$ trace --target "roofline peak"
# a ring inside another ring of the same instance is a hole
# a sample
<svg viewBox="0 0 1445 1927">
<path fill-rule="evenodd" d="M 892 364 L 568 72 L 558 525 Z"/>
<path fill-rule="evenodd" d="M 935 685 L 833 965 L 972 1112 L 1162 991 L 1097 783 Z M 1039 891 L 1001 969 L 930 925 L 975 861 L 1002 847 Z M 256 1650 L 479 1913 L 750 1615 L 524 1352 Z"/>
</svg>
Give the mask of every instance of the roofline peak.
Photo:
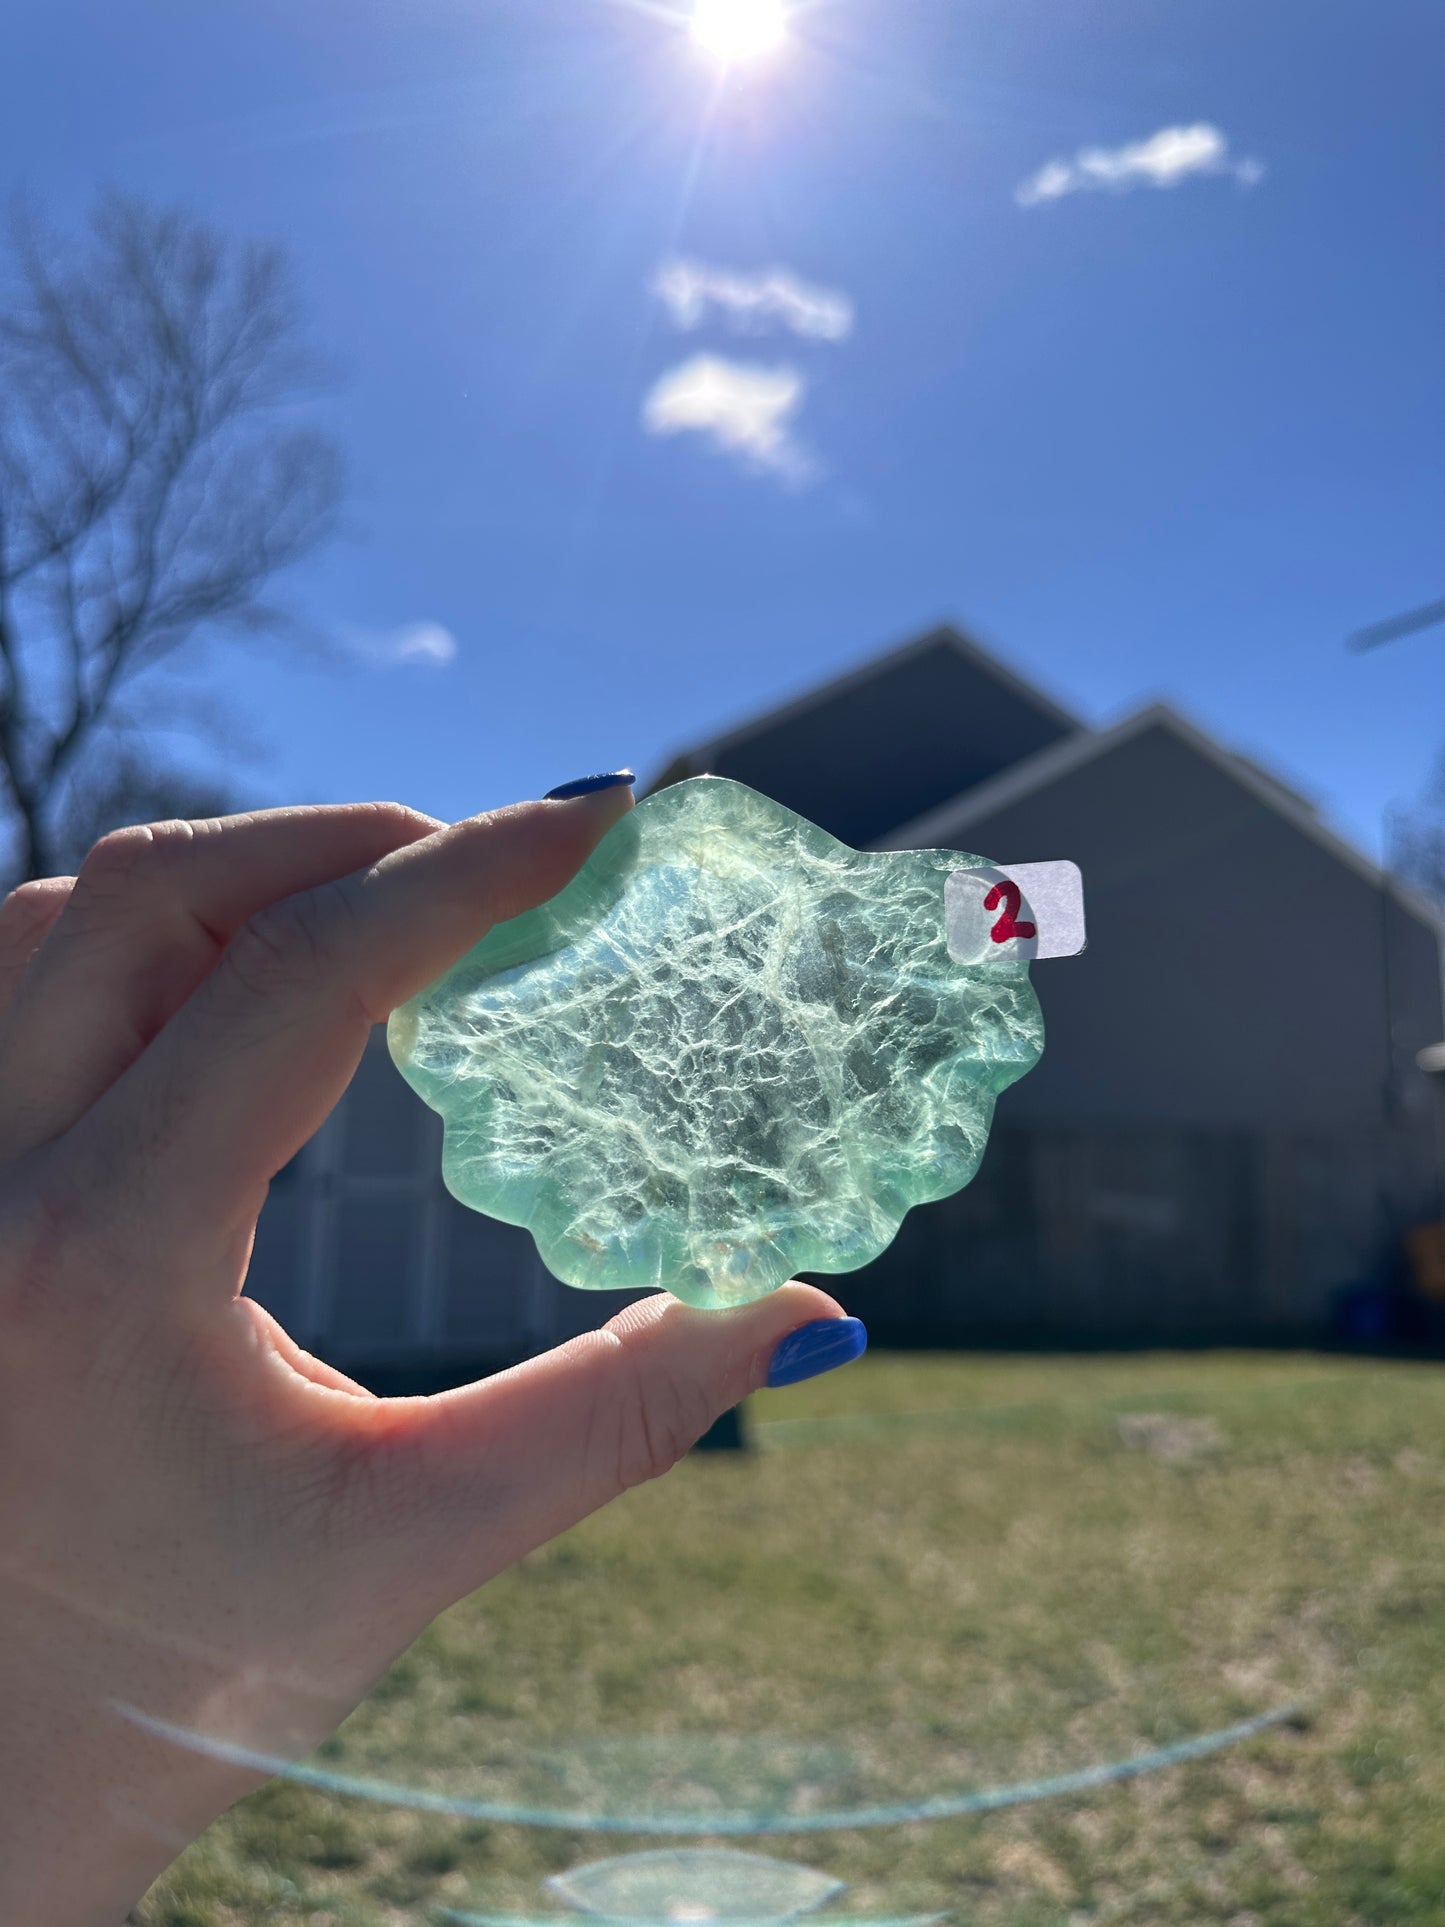
<svg viewBox="0 0 1445 1927">
<path fill-rule="evenodd" d="M 730 750 L 828 700 L 841 695 L 942 644 L 1072 733 L 1087 728 L 1081 719 L 950 620 L 937 623 L 772 706 L 705 740 L 675 753 L 647 787 L 647 794 L 691 775 L 706 773 L 712 762 Z"/>
<path fill-rule="evenodd" d="M 1110 724 L 1046 746 L 873 843 L 876 850 L 950 846 L 955 835 L 1153 728 L 1168 731 L 1368 884 L 1391 897 L 1418 920 L 1445 936 L 1445 912 L 1404 880 L 1376 862 L 1324 818 L 1316 806 L 1286 782 L 1224 744 L 1168 700 L 1154 699 L 1132 709 Z"/>
</svg>

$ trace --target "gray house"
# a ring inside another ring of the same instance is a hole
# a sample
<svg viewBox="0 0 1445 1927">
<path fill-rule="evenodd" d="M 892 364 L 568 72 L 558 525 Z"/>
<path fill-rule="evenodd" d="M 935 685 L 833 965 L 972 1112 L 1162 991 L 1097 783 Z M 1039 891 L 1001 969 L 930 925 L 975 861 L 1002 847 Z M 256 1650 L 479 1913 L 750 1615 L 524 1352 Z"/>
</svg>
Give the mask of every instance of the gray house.
<svg viewBox="0 0 1445 1927">
<path fill-rule="evenodd" d="M 1327 1336 L 1340 1292 L 1387 1276 L 1409 1227 L 1440 1212 L 1439 1158 L 1430 1091 L 1414 1057 L 1444 1034 L 1439 928 L 1431 910 L 1329 829 L 1305 797 L 1159 704 L 1093 731 L 954 630 L 937 631 L 673 760 L 653 787 L 709 771 L 765 791 L 859 848 L 953 848 L 1007 863 L 1071 856 L 1085 872 L 1091 946 L 1083 957 L 1035 966 L 1049 1036 L 1042 1065 L 1003 1097 L 981 1173 L 962 1194 L 912 1213 L 892 1248 L 867 1269 L 829 1282 L 879 1339 L 901 1343 L 1307 1342 Z M 621 1300 L 566 1290 L 543 1271 L 529 1236 L 457 1206 L 439 1184 L 439 1126 L 392 1071 L 378 1036 L 343 1104 L 277 1183 L 262 1219 L 250 1288 L 306 1343 L 384 1389 L 487 1368 L 602 1321 Z"/>
</svg>

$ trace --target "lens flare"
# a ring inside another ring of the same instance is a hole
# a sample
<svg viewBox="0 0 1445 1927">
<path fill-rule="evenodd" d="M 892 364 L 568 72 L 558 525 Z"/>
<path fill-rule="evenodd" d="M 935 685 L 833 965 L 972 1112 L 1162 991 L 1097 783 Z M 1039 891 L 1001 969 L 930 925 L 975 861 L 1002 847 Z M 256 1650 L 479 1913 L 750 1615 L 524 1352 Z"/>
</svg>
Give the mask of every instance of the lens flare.
<svg viewBox="0 0 1445 1927">
<path fill-rule="evenodd" d="M 785 16 L 782 0 L 696 0 L 691 27 L 693 38 L 707 51 L 726 64 L 760 57 L 776 50 L 785 38 Z"/>
</svg>

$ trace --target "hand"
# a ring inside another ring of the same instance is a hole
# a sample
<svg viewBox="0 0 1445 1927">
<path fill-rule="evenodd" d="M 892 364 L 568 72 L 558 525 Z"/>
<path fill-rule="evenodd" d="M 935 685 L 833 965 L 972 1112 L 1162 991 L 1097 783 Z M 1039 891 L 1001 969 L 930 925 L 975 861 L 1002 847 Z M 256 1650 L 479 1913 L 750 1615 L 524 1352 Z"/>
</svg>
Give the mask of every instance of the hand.
<svg viewBox="0 0 1445 1927">
<path fill-rule="evenodd" d="M 489 1381 L 427 1399 L 378 1399 L 300 1349 L 241 1288 L 268 1180 L 314 1132 L 345 1089 L 374 1024 L 445 968 L 492 925 L 554 895 L 631 800 L 616 790 L 568 801 L 525 804 L 448 828 L 393 805 L 293 810 L 117 833 L 99 844 L 75 879 L 23 886 L 0 909 L 0 1915 L 6 1927 L 113 1927 L 179 1850 L 259 1777 L 168 1744 L 114 1714 L 114 1701 L 270 1754 L 297 1758 L 322 1741 L 438 1612 L 623 1490 L 668 1468 L 720 1413 L 759 1385 L 784 1334 L 840 1310 L 824 1293 L 796 1285 L 731 1314 L 696 1312 L 663 1295 L 639 1302 L 603 1329 Z"/>
</svg>

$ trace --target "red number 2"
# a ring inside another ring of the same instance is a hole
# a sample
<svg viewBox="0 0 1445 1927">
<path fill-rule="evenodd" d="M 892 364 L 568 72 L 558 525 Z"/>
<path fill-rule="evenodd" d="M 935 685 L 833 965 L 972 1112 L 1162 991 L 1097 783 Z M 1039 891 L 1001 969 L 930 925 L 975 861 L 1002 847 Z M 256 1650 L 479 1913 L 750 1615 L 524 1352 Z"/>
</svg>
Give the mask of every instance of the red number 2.
<svg viewBox="0 0 1445 1927">
<path fill-rule="evenodd" d="M 1002 902 L 1005 906 L 1002 914 L 991 929 L 992 942 L 1002 943 L 1014 938 L 1031 939 L 1037 936 L 1036 925 L 1029 921 L 1017 921 L 1017 914 L 1022 904 L 1022 894 L 1017 884 L 1007 879 L 992 887 L 984 901 L 985 911 L 993 912 Z"/>
</svg>

